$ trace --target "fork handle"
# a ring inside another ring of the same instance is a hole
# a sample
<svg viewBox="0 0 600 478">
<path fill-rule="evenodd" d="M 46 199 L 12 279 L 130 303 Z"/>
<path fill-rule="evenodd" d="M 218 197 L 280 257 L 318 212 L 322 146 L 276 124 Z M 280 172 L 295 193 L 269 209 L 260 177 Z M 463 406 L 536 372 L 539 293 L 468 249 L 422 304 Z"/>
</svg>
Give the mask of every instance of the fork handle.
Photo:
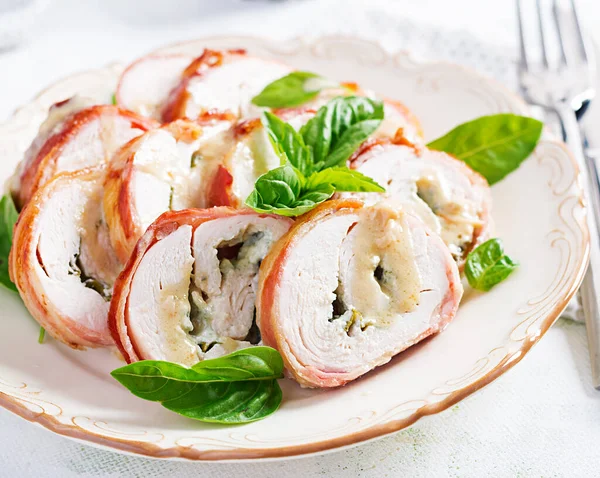
<svg viewBox="0 0 600 478">
<path fill-rule="evenodd" d="M 574 111 L 566 102 L 561 102 L 554 106 L 560 122 L 564 141 L 575 157 L 583 183 L 584 195 L 587 207 L 587 222 L 590 235 L 590 261 L 580 289 L 583 309 L 585 319 L 591 363 L 592 378 L 594 387 L 600 391 L 600 230 L 598 226 L 600 222 L 600 178 L 594 159 L 585 155 L 579 125 Z"/>
</svg>

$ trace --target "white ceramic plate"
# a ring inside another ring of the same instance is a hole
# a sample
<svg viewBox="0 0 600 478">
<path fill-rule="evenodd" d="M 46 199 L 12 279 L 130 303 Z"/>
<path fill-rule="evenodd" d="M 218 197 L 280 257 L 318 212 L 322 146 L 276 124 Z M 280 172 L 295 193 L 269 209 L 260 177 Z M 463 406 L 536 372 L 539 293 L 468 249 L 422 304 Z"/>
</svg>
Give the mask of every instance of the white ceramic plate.
<svg viewBox="0 0 600 478">
<path fill-rule="evenodd" d="M 19 415 L 63 435 L 118 450 L 165 458 L 172 457 L 203 460 L 220 460 L 283 457 L 317 452 L 354 444 L 405 428 L 423 416 L 440 412 L 492 381 L 521 360 L 561 313 L 581 281 L 587 257 L 587 233 L 576 167 L 563 145 L 546 138 L 521 168 L 493 188 L 495 226 L 510 255 L 522 264 L 510 278 L 485 295 L 468 290 L 455 320 L 443 333 L 399 355 L 387 365 L 342 388 L 324 391 L 304 390 L 290 380 L 283 381 L 284 401 L 279 411 L 263 421 L 241 426 L 210 425 L 183 418 L 157 405 L 134 397 L 111 378 L 108 372 L 123 364 L 112 350 L 74 351 L 50 339 L 42 345 L 37 344 L 38 327 L 16 295 L 0 289 L 0 404 Z M 523 102 L 500 86 L 460 67 L 445 63 L 418 64 L 405 54 L 390 55 L 375 44 L 354 39 L 322 38 L 316 41 L 275 42 L 253 38 L 213 38 L 164 48 L 162 52 L 200 52 L 203 47 L 244 47 L 254 53 L 279 58 L 301 68 L 319 72 L 334 78 L 356 81 L 387 96 L 404 101 L 422 121 L 428 139 L 434 138 L 460 123 L 478 116 L 502 112 L 528 113 Z M 79 92 L 107 101 L 114 90 L 120 66 L 75 75 L 49 88 L 0 128 L 0 179 L 6 180 L 30 141 L 50 104 Z"/>
</svg>

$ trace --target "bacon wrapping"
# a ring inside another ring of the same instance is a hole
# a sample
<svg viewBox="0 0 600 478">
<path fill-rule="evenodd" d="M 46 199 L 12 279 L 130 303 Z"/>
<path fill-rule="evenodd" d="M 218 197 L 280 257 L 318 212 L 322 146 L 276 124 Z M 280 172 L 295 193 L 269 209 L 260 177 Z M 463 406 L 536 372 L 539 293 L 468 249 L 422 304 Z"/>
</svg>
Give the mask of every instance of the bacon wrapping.
<svg viewBox="0 0 600 478">
<path fill-rule="evenodd" d="M 190 366 L 207 357 L 219 356 L 237 349 L 260 343 L 260 334 L 255 322 L 255 297 L 260 264 L 270 248 L 289 228 L 292 221 L 284 217 L 257 214 L 251 211 L 238 211 L 224 207 L 208 209 L 193 209 L 164 213 L 143 235 L 115 285 L 109 316 L 109 324 L 114 340 L 127 361 L 132 362 L 145 359 L 166 360 Z"/>
<path fill-rule="evenodd" d="M 75 348 L 103 346 L 113 344 L 108 327 L 107 319 L 113 284 L 122 267 L 111 248 L 106 224 L 103 219 L 101 205 L 105 172 L 102 167 L 58 175 L 38 190 L 21 213 L 15 227 L 9 263 L 10 275 L 30 313 L 51 336 Z"/>
<path fill-rule="evenodd" d="M 109 165 L 103 205 L 110 232 L 112 244 L 122 262 L 126 262 L 138 240 L 152 222 L 165 211 L 207 207 L 211 188 L 217 164 L 222 160 L 223 137 L 228 135 L 229 124 L 221 122 L 201 126 L 194 122 L 179 120 L 148 132 L 130 142 L 115 154 Z"/>
<path fill-rule="evenodd" d="M 263 262 L 257 296 L 257 316 L 264 343 L 279 350 L 289 373 L 304 387 L 333 387 L 342 385 L 389 361 L 395 355 L 423 339 L 442 330 L 455 316 L 463 291 L 457 266 L 441 239 L 416 217 L 397 208 L 382 203 L 366 207 L 358 200 L 329 201 L 301 218 L 272 249 Z"/>
</svg>

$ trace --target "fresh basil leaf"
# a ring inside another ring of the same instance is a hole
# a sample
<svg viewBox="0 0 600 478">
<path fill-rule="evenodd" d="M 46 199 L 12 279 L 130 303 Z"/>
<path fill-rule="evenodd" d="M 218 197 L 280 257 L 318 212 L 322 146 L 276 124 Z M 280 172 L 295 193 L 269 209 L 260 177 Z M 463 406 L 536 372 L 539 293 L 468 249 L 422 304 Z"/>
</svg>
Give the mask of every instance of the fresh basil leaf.
<svg viewBox="0 0 600 478">
<path fill-rule="evenodd" d="M 10 279 L 8 268 L 8 260 L 10 251 L 12 244 L 12 239 L 14 226 L 17 220 L 18 216 L 14 203 L 10 195 L 4 195 L 0 200 L 0 283 L 10 290 L 17 291 L 15 284 Z"/>
<path fill-rule="evenodd" d="M 307 189 L 314 189 L 325 184 L 333 186 L 337 191 L 356 192 L 385 192 L 385 188 L 381 186 L 372 179 L 359 172 L 343 166 L 344 167 L 333 167 L 325 169 L 310 176 L 307 180 Z"/>
<path fill-rule="evenodd" d="M 164 361 L 140 361 L 115 370 L 110 374 L 135 395 L 146 400 L 160 402 L 165 408 L 185 416 L 206 422 L 227 423 L 244 423 L 260 419 L 274 412 L 278 407 L 282 398 L 281 390 L 276 380 L 283 375 L 283 362 L 279 353 L 274 349 L 267 347 L 253 347 L 238 351 L 223 357 L 202 361 L 190 368 Z"/>
<path fill-rule="evenodd" d="M 327 200 L 334 194 L 335 190 L 333 186 L 324 184 L 315 189 L 309 190 L 304 192 L 296 203 L 296 207 L 307 205 L 311 205 L 310 209 L 314 208 L 317 205 Z"/>
<path fill-rule="evenodd" d="M 246 202 L 254 211 L 267 214 L 275 214 L 287 217 L 295 217 L 303 215 L 313 209 L 319 204 L 323 202 L 333 195 L 333 191 L 329 196 L 319 202 L 315 202 L 310 200 L 306 200 L 290 206 L 273 206 L 266 204 L 262 204 L 255 206 L 251 206 Z"/>
<path fill-rule="evenodd" d="M 446 152 L 462 160 L 472 168 L 486 178 L 490 185 L 498 182 L 511 172 L 517 169 L 520 165 L 534 150 L 540 138 L 544 124 L 536 119 L 510 114 L 498 114 L 489 116 L 484 116 L 458 126 L 442 137 L 430 142 L 427 146 L 432 149 Z"/>
<path fill-rule="evenodd" d="M 506 279 L 519 264 L 504 253 L 503 245 L 500 239 L 495 238 L 487 241 L 480 245 L 467 256 L 464 271 L 470 285 L 475 289 L 485 291 L 489 291 L 492 287 Z"/>
<path fill-rule="evenodd" d="M 113 93 L 111 97 L 111 104 L 113 105 L 117 105 L 116 93 Z"/>
<path fill-rule="evenodd" d="M 377 127 L 384 116 L 383 103 L 368 98 L 351 96 L 335 98 L 319 109 L 316 115 L 303 126 L 300 131 L 306 145 L 312 148 L 314 164 L 320 166 L 316 170 L 331 166 L 342 164 Z M 369 122 L 364 125 L 359 125 L 363 122 Z"/>
<path fill-rule="evenodd" d="M 223 357 L 201 361 L 192 367 L 194 371 L 202 373 L 209 372 L 215 374 L 221 374 L 225 373 L 229 376 L 233 371 L 245 374 L 251 374 L 251 378 L 257 379 L 266 378 L 278 378 L 282 377 L 284 366 L 282 356 L 274 349 L 269 347 L 257 346 L 236 351 Z"/>
<path fill-rule="evenodd" d="M 296 71 L 276 80 L 269 84 L 256 96 L 252 99 L 252 103 L 258 106 L 274 108 L 282 108 L 298 106 L 303 104 L 315 98 L 324 87 L 338 86 L 314 73 L 303 71 Z M 315 82 L 314 78 L 320 80 Z"/>
<path fill-rule="evenodd" d="M 258 212 L 276 214 L 291 217 L 299 216 L 312 209 L 320 203 L 330 198 L 336 189 L 328 184 L 318 185 L 311 189 L 305 188 L 306 180 L 300 172 L 288 164 L 269 171 L 257 179 L 254 190 L 245 201 L 246 205 Z"/>
<path fill-rule="evenodd" d="M 275 412 L 280 406 L 282 399 L 282 391 L 276 380 L 264 380 L 262 381 L 251 381 L 220 383 L 207 385 L 198 383 L 189 385 L 178 385 L 176 393 L 161 402 L 164 407 L 186 417 L 205 422 L 227 424 L 239 424 L 253 422 L 264 418 Z"/>
<path fill-rule="evenodd" d="M 375 120 L 365 120 L 355 124 L 347 129 L 322 163 L 317 163 L 317 170 L 321 170 L 327 168 L 337 166 L 344 166 L 349 158 L 368 137 L 380 126 L 381 119 Z"/>
<path fill-rule="evenodd" d="M 382 103 L 360 97 L 340 97 L 332 100 L 318 111 L 316 116 L 303 127 L 299 134 L 289 125 L 271 113 L 265 113 L 262 120 L 275 150 L 285 163 L 261 176 L 257 180 L 253 190 L 246 200 L 246 204 L 257 212 L 277 214 L 292 217 L 304 214 L 331 197 L 337 189 L 341 191 L 380 192 L 385 190 L 371 179 L 355 171 L 349 170 L 345 165 L 347 160 L 367 137 L 378 127 L 384 114 Z"/>
<path fill-rule="evenodd" d="M 245 203 L 254 210 L 261 213 L 276 214 L 289 217 L 294 217 L 299 216 L 311 210 L 321 203 L 329 199 L 335 193 L 335 188 L 329 185 L 325 185 L 316 190 L 309 190 L 304 192 L 294 201 L 287 204 L 277 203 L 271 204 L 262 200 L 261 196 L 256 189 L 252 192 Z"/>
<path fill-rule="evenodd" d="M 311 150 L 304 143 L 302 136 L 290 125 L 271 113 L 266 112 L 263 116 L 262 122 L 268 133 L 273 147 L 282 160 L 282 165 L 287 160 L 296 168 L 305 175 L 311 174 L 312 166 L 312 157 Z"/>
<path fill-rule="evenodd" d="M 290 205 L 300 196 L 302 185 L 304 179 L 299 172 L 287 163 L 286 165 L 275 168 L 260 176 L 255 183 L 255 190 L 258 196 L 257 199 L 266 204 L 273 204 Z"/>
</svg>

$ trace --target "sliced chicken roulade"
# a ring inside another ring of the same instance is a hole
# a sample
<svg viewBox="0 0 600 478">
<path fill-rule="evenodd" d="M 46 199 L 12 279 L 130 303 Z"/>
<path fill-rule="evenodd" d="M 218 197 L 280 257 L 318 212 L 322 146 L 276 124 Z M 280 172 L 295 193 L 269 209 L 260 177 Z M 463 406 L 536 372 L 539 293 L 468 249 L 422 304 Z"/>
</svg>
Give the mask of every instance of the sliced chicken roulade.
<svg viewBox="0 0 600 478">
<path fill-rule="evenodd" d="M 237 123 L 230 131 L 229 137 L 220 143 L 224 145 L 231 144 L 229 151 L 225 154 L 215 173 L 211 175 L 211 183 L 208 201 L 209 206 L 223 206 L 244 207 L 244 202 L 252 191 L 256 180 L 263 174 L 281 165 L 281 160 L 274 150 L 267 132 L 259 118 L 252 118 Z M 384 102 L 385 118 L 373 137 L 378 138 L 391 138 L 400 130 L 404 138 L 408 136 L 418 142 L 422 141 L 420 127 L 412 115 L 399 102 Z M 301 107 L 280 109 L 273 110 L 275 114 L 298 130 L 316 114 L 317 110 L 310 105 Z"/>
<path fill-rule="evenodd" d="M 372 178 L 387 189 L 385 194 L 363 194 L 343 193 L 341 197 L 357 197 L 369 204 L 385 198 L 390 198 L 403 203 L 404 207 L 416 214 L 435 232 L 441 236 L 461 268 L 468 253 L 479 244 L 489 238 L 491 227 L 491 193 L 487 181 L 463 162 L 445 153 L 431 150 L 422 147 L 384 143 L 369 147 L 351 161 L 351 167 Z"/>
<path fill-rule="evenodd" d="M 11 278 L 17 287 L 26 306 L 35 319 L 55 338 L 73 347 L 109 345 L 113 343 L 108 327 L 107 316 L 114 282 L 122 266 L 111 248 L 107 228 L 102 216 L 102 205 L 103 185 L 105 173 L 103 169 L 94 168 L 59 175 L 39 189 L 21 213 L 15 227 L 9 265 Z"/>
<path fill-rule="evenodd" d="M 41 127 L 38 136 L 33 142 L 19 166 L 12 184 L 12 192 L 18 207 L 24 206 L 36 190 L 56 175 L 65 171 L 74 171 L 88 167 L 93 167 L 108 161 L 114 152 L 128 141 L 157 125 L 154 121 L 111 105 L 99 105 L 86 107 L 86 100 L 73 99 L 56 105 L 50 109 L 49 117 Z"/>
<path fill-rule="evenodd" d="M 260 335 L 255 322 L 255 294 L 261 261 L 274 243 L 288 230 L 292 221 L 283 217 L 257 214 L 251 211 L 238 211 L 228 208 L 192 209 L 163 214 L 143 235 L 116 284 L 109 317 L 109 324 L 116 343 L 128 362 L 145 359 L 166 360 L 190 366 L 206 357 L 218 356 L 260 342 Z"/>
<path fill-rule="evenodd" d="M 310 387 L 333 387 L 342 385 L 387 362 L 395 355 L 426 337 L 443 329 L 455 315 L 462 293 L 458 269 L 447 248 L 438 236 L 432 233 L 421 220 L 397 207 L 391 207 L 382 203 L 364 207 L 358 200 L 328 201 L 297 222 L 269 253 L 262 266 L 257 297 L 257 314 L 264 344 L 279 349 L 287 369 L 300 384 Z"/>
<path fill-rule="evenodd" d="M 109 172 L 105 186 L 104 209 L 110 232 L 112 244 L 121 260 L 126 262 L 139 238 L 156 218 L 165 211 L 207 207 L 211 183 L 216 167 L 229 144 L 223 145 L 224 136 L 228 136 L 229 123 L 221 121 L 201 126 L 194 122 L 180 120 L 150 131 L 130 142 L 115 154 L 109 165 Z"/>
<path fill-rule="evenodd" d="M 182 73 L 194 58 L 183 55 L 149 55 L 139 59 L 127 67 L 120 77 L 115 97 L 118 105 L 141 115 L 161 120 L 162 114 L 162 108 L 172 90 L 179 84 Z"/>
<path fill-rule="evenodd" d="M 274 150 L 266 129 L 263 126 L 260 119 L 256 118 L 240 122 L 230 130 L 229 137 L 222 143 L 229 146 L 210 178 L 210 183 L 208 195 L 208 206 L 230 206 L 238 208 L 244 207 L 244 202 L 253 190 L 256 180 L 263 174 L 281 165 L 281 160 Z"/>
<path fill-rule="evenodd" d="M 245 50 L 230 50 L 218 51 L 206 49 L 202 55 L 191 62 L 181 75 L 179 83 L 171 92 L 163 107 L 162 114 L 163 121 L 167 122 L 182 118 L 195 119 L 214 112 L 220 113 L 229 112 L 237 118 L 255 117 L 260 110 L 251 104 L 251 100 L 269 83 L 291 72 L 292 68 L 278 61 L 258 58 L 247 54 Z"/>
</svg>

